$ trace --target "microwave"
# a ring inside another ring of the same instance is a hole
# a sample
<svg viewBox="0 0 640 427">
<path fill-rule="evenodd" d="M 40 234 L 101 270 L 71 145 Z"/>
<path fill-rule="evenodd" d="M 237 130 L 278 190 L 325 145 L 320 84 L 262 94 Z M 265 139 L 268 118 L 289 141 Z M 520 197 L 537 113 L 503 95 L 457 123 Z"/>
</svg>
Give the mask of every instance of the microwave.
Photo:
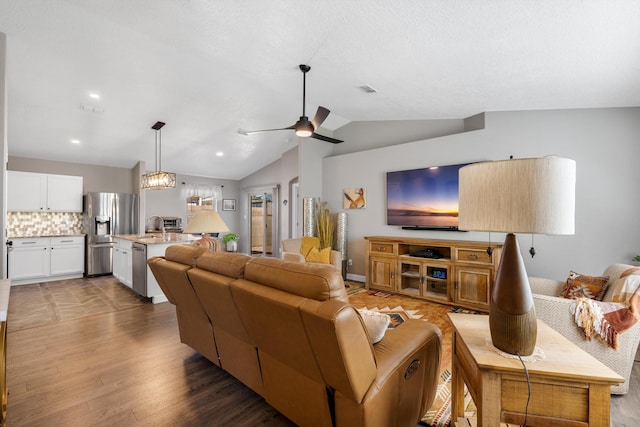
<svg viewBox="0 0 640 427">
<path fill-rule="evenodd" d="M 165 231 L 177 231 L 182 232 L 182 218 L 178 217 L 163 217 L 163 222 Z"/>
</svg>

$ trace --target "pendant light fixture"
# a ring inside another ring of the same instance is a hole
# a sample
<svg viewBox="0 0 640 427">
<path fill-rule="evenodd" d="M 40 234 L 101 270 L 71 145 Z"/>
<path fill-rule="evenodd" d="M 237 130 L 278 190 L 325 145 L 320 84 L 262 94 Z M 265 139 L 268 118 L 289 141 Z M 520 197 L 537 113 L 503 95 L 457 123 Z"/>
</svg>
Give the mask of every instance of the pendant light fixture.
<svg viewBox="0 0 640 427">
<path fill-rule="evenodd" d="M 176 182 L 176 174 L 168 172 L 161 171 L 161 128 L 166 124 L 158 120 L 151 128 L 155 130 L 155 171 L 153 172 L 142 175 L 141 189 L 164 189 L 175 188 Z"/>
</svg>

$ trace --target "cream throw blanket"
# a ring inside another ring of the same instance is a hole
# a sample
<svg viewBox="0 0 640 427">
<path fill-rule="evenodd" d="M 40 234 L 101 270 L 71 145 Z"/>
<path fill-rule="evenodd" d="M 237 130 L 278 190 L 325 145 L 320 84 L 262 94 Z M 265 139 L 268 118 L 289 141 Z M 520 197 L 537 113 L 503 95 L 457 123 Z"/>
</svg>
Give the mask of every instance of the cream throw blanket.
<svg viewBox="0 0 640 427">
<path fill-rule="evenodd" d="M 590 340 L 594 335 L 605 342 L 614 349 L 618 349 L 618 334 L 632 327 L 640 318 L 640 266 L 626 270 L 615 282 L 611 301 L 598 301 L 587 298 L 577 298 L 572 305 L 572 311 L 577 325 L 583 328 L 586 338 Z"/>
</svg>

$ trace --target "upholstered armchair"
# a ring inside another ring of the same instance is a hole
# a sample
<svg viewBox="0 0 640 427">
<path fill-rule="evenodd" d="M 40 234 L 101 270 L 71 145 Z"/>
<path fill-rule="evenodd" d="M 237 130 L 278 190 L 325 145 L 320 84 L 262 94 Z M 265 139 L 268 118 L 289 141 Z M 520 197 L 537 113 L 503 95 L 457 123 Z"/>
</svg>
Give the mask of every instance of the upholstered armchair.
<svg viewBox="0 0 640 427">
<path fill-rule="evenodd" d="M 302 242 L 302 238 L 294 239 L 282 240 L 281 244 L 282 246 L 282 259 L 291 261 L 302 262 L 306 262 L 305 257 L 301 252 Z M 342 257 L 340 251 L 330 250 L 330 262 L 338 271 L 342 272 Z"/>
<path fill-rule="evenodd" d="M 618 349 L 616 350 L 597 338 L 587 339 L 583 331 L 576 323 L 571 310 L 572 300 L 560 296 L 565 282 L 550 279 L 531 277 L 529 279 L 533 295 L 537 318 L 543 321 L 572 342 L 616 372 L 625 379 L 624 383 L 611 387 L 611 394 L 627 394 L 629 387 L 629 380 L 640 337 L 640 321 L 632 327 L 618 335 Z M 609 276 L 608 286 L 602 301 L 610 301 L 613 293 L 613 285 L 622 273 L 633 266 L 624 264 L 615 264 L 606 268 L 602 276 Z"/>
</svg>

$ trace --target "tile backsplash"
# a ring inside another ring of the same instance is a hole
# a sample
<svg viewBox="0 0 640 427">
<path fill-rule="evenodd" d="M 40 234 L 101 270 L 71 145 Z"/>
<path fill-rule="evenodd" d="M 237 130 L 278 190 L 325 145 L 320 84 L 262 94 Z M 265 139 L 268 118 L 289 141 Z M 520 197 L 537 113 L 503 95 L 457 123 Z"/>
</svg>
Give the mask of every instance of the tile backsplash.
<svg viewBox="0 0 640 427">
<path fill-rule="evenodd" d="M 44 213 L 36 212 L 7 212 L 7 237 L 34 236 L 48 236 L 78 234 L 82 234 L 82 225 L 83 217 L 82 213 L 64 212 L 48 212 Z"/>
</svg>

